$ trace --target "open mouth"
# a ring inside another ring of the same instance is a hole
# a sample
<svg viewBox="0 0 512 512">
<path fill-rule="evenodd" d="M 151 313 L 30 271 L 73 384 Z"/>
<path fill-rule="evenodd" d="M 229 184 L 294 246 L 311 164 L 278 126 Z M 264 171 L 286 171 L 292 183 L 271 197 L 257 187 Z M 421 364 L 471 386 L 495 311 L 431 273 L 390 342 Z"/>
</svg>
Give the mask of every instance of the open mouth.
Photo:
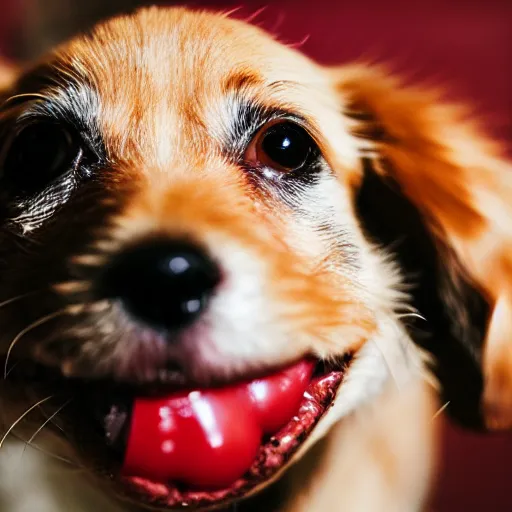
<svg viewBox="0 0 512 512">
<path fill-rule="evenodd" d="M 74 393 L 74 398 L 64 417 L 67 431 L 73 433 L 74 443 L 82 456 L 99 461 L 103 471 L 122 496 L 148 506 L 175 510 L 216 508 L 247 496 L 274 478 L 288 463 L 332 404 L 350 360 L 348 356 L 334 366 L 305 359 L 270 374 L 220 387 L 161 390 L 143 394 L 138 389 L 120 390 L 118 386 L 82 381 L 69 383 Z"/>
</svg>

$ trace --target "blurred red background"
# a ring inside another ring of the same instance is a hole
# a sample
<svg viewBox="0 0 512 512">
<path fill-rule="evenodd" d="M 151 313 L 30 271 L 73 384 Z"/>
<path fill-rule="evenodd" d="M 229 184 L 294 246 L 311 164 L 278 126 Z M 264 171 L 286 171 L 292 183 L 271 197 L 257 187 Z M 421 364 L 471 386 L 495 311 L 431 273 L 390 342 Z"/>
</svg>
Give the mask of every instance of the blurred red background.
<svg viewBox="0 0 512 512">
<path fill-rule="evenodd" d="M 431 83 L 446 85 L 450 89 L 452 98 L 470 101 L 483 117 L 492 133 L 504 140 L 510 148 L 512 136 L 512 74 L 510 68 L 512 61 L 512 2 L 505 0 L 469 1 L 382 1 L 377 0 L 341 1 L 320 0 L 310 1 L 286 0 L 263 3 L 247 0 L 235 15 L 245 18 L 266 5 L 253 21 L 270 30 L 286 42 L 299 44 L 305 53 L 325 63 L 339 63 L 361 58 L 389 62 L 398 70 L 417 80 L 427 79 Z M 512 472 L 508 467 L 508 461 L 512 460 L 512 435 L 483 436 L 461 431 L 442 420 L 444 425 L 441 464 L 437 472 L 437 484 L 432 509 L 439 512 L 478 511 L 508 512 L 512 510 L 512 494 L 509 489 Z M 24 5 L 30 14 L 30 7 L 37 0 L 0 0 L 0 55 L 16 53 L 12 45 L 20 44 L 32 36 L 20 11 Z M 204 2 L 182 2 L 193 6 L 226 9 L 239 7 L 242 2 Z M 67 0 L 67 13 L 71 13 L 81 2 Z M 46 0 L 39 0 L 40 10 Z"/>
</svg>

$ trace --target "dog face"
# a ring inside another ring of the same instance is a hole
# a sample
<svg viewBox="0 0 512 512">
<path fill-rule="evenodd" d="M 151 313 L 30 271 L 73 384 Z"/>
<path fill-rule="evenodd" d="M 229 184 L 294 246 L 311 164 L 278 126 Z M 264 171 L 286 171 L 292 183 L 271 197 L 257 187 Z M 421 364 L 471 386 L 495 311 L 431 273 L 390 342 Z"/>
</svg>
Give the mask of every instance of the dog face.
<svg viewBox="0 0 512 512">
<path fill-rule="evenodd" d="M 178 9 L 152 9 L 108 22 L 60 48 L 8 87 L 0 117 L 2 185 L 1 298 L 2 350 L 5 355 L 5 385 L 38 401 L 54 421 L 54 413 L 84 459 L 100 473 L 107 471 L 134 502 L 160 507 L 216 507 L 263 489 L 345 415 L 380 393 L 389 382 L 406 383 L 422 370 L 411 340 L 418 327 L 402 321 L 417 309 L 428 319 L 422 330 L 436 335 L 436 343 L 414 338 L 441 357 L 437 372 L 451 400 L 463 386 L 466 402 L 454 400 L 453 411 L 464 420 L 480 423 L 481 349 L 488 317 L 504 285 L 503 230 L 492 250 L 502 266 L 484 288 L 481 261 L 491 222 L 479 202 L 504 192 L 493 169 L 504 165 L 487 145 L 459 163 L 458 145 L 481 141 L 475 133 L 461 130 L 421 94 L 404 93 L 385 75 L 356 68 L 324 69 L 253 27 L 224 17 Z M 316 369 L 292 431 L 289 423 L 260 442 L 258 458 L 233 485 L 211 490 L 157 482 L 124 473 L 115 445 L 125 435 L 138 398 L 194 387 L 199 393 L 277 374 L 298 362 L 318 361 Z M 402 283 L 426 267 L 407 295 Z M 451 364 L 454 360 L 465 369 L 453 380 Z M 406 241 L 389 251 L 382 247 L 403 237 Z M 502 211 L 491 221 L 501 229 Z"/>
<path fill-rule="evenodd" d="M 155 340 L 155 353 L 148 359 L 138 359 L 144 337 L 121 309 L 107 307 L 75 331 L 38 345 L 40 361 L 59 366 L 68 376 L 103 376 L 117 374 L 120 379 L 153 381 L 166 364 L 181 366 L 185 376 L 200 380 L 231 379 L 262 368 L 289 363 L 308 351 L 323 357 L 356 350 L 376 327 L 366 285 L 354 287 L 354 276 L 363 273 L 355 216 L 350 213 L 349 187 L 339 182 L 349 180 L 358 155 L 334 103 L 325 105 L 325 97 L 333 96 L 328 80 L 315 80 L 316 95 L 305 94 L 306 84 L 299 82 L 300 73 L 317 77 L 318 71 L 312 63 L 252 30 L 228 20 L 216 21 L 218 33 L 206 28 L 211 19 L 178 12 L 161 20 L 160 11 L 140 14 L 141 26 L 156 24 L 161 34 L 141 46 L 132 40 L 130 19 L 102 27 L 96 38 L 78 40 L 60 51 L 41 73 L 51 82 L 48 99 L 15 106 L 19 134 L 11 145 L 4 165 L 28 184 L 18 171 L 17 148 L 46 132 L 49 161 L 57 149 L 65 164 L 55 161 L 47 176 L 30 185 L 31 190 L 11 190 L 10 220 L 25 238 L 45 237 L 38 261 L 20 264 L 24 274 L 28 266 L 50 265 L 56 269 L 29 279 L 16 277 L 9 289 L 24 293 L 41 288 L 53 288 L 57 301 L 91 305 L 96 281 L 111 279 L 102 272 L 121 253 L 141 245 L 158 247 L 174 239 L 198 248 L 220 276 L 207 315 L 188 329 L 175 330 L 173 347 Z M 94 213 L 70 219 L 63 211 L 76 209 L 77 200 L 89 204 L 93 195 Z M 287 160 L 275 164 L 282 143 L 297 145 Z M 69 336 L 81 338 L 79 352 L 67 356 Z M 66 234 L 65 248 L 49 239 L 61 238 L 63 229 L 79 234 L 75 242 Z M 261 51 L 247 55 L 245 31 L 255 47 L 265 44 Z M 102 342 L 97 344 L 97 321 L 101 318 L 106 330 Z M 81 169 L 78 175 L 56 176 L 63 167 Z M 65 79 L 59 73 L 84 74 L 80 80 Z M 115 47 L 124 46 L 128 53 L 118 61 Z M 93 328 L 94 346 L 88 344 L 87 323 Z M 182 57 L 180 47 L 200 44 Z M 189 39 L 186 31 L 191 24 L 198 33 Z M 317 125 L 333 126 L 324 136 Z M 201 72 L 203 65 L 216 71 L 205 76 Z M 159 43 L 166 40 L 165 56 L 160 54 Z M 224 46 L 231 48 L 227 61 Z M 336 177 L 334 166 L 344 174 Z M 136 279 L 126 274 L 119 279 Z M 337 334 L 344 328 L 343 341 Z"/>
</svg>

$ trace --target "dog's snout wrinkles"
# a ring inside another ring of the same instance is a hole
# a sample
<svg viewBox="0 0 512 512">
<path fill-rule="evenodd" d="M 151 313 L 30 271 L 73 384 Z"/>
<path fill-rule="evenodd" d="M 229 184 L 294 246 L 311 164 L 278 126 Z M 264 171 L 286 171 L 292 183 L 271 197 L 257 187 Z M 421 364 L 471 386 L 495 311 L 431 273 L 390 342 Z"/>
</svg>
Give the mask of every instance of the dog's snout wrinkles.
<svg viewBox="0 0 512 512">
<path fill-rule="evenodd" d="M 119 299 L 126 310 L 139 320 L 156 329 L 175 330 L 189 325 L 202 314 L 220 279 L 220 272 L 215 262 L 200 248 L 190 242 L 171 240 L 166 240 L 141 244 L 124 251 L 113 259 L 102 276 L 100 287 L 102 295 L 114 299 Z"/>
</svg>

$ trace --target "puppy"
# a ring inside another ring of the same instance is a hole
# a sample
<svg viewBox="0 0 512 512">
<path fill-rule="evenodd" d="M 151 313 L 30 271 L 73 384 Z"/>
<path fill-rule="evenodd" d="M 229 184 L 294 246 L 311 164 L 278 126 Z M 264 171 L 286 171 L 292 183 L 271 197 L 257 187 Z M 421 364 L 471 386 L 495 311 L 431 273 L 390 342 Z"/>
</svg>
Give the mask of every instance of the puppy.
<svg viewBox="0 0 512 512">
<path fill-rule="evenodd" d="M 446 405 L 453 418 L 472 428 L 511 426 L 510 322 L 512 265 L 512 173 L 497 144 L 485 136 L 461 109 L 443 105 L 435 94 L 403 85 L 382 70 L 363 65 L 324 68 L 254 27 L 226 16 L 180 9 L 150 9 L 110 20 L 58 48 L 43 60 L 4 82 L 0 110 L 1 225 L 0 318 L 4 376 L 2 387 L 4 437 L 16 435 L 31 445 L 44 438 L 49 459 L 63 452 L 122 509 L 277 511 L 285 512 L 422 510 L 426 502 L 435 456 L 435 412 Z M 86 506 L 84 494 L 66 511 Z"/>
</svg>

